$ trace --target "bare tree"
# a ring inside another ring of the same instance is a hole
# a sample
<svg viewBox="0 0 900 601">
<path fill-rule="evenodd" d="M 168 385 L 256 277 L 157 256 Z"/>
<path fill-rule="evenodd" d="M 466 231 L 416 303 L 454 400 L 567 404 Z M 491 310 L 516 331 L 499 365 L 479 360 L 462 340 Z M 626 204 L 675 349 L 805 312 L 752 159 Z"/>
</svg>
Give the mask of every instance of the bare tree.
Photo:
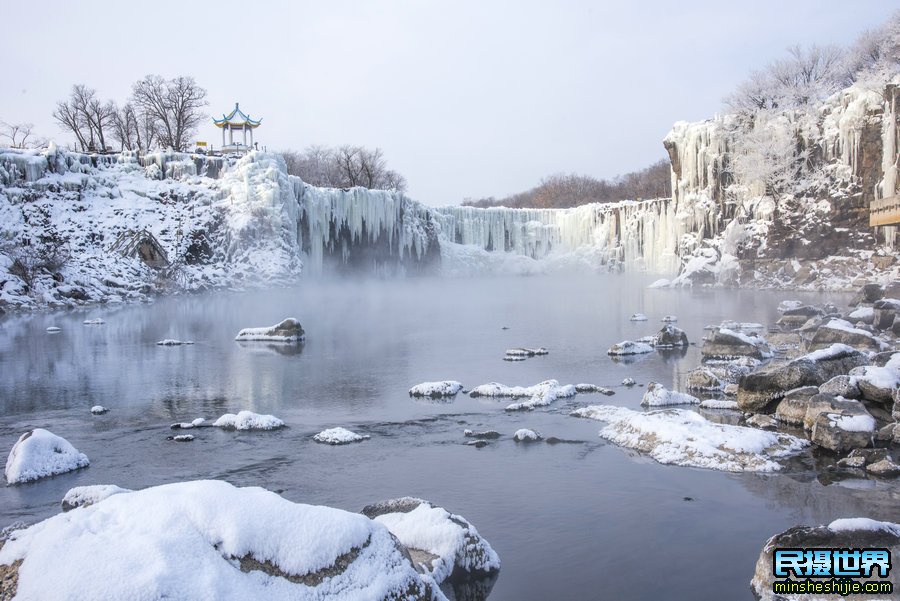
<svg viewBox="0 0 900 601">
<path fill-rule="evenodd" d="M 22 149 L 29 148 L 41 147 L 46 144 L 46 140 L 35 135 L 34 132 L 34 125 L 31 123 L 19 123 L 11 124 L 0 120 L 0 139 L 9 139 L 9 147 Z"/>
<path fill-rule="evenodd" d="M 53 114 L 54 119 L 62 126 L 63 130 L 74 134 L 82 150 L 107 150 L 106 137 L 113 126 L 116 110 L 114 103 L 110 101 L 104 102 L 97 97 L 96 91 L 82 84 L 73 85 L 72 90 L 68 99 L 58 102 Z"/>
<path fill-rule="evenodd" d="M 159 143 L 163 146 L 183 151 L 187 150 L 190 140 L 202 119 L 206 116 L 202 109 L 208 104 L 206 90 L 197 85 L 193 78 L 182 76 L 167 80 L 157 75 L 149 75 L 133 85 L 132 103 L 156 124 L 159 137 Z"/>
</svg>

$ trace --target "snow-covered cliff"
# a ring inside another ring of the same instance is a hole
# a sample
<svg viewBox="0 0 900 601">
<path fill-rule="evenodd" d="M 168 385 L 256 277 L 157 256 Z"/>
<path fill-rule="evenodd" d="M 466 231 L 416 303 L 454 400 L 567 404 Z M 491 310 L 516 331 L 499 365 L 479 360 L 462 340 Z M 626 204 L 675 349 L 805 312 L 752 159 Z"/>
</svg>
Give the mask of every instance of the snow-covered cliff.
<svg viewBox="0 0 900 601">
<path fill-rule="evenodd" d="M 896 226 L 869 228 L 869 204 L 875 199 L 896 195 L 898 188 L 898 86 L 894 84 L 876 90 L 858 84 L 836 93 L 821 104 L 799 110 L 761 110 L 751 116 L 734 113 L 697 123 L 678 122 L 663 141 L 672 162 L 673 201 L 679 213 L 695 215 L 696 248 L 682 257 L 683 267 L 679 283 L 739 283 L 744 285 L 834 287 L 848 285 L 852 276 L 888 279 L 896 276 Z"/>
<path fill-rule="evenodd" d="M 159 152 L 140 156 L 128 152 L 102 156 L 64 152 L 52 147 L 42 151 L 0 151 L 0 309 L 138 300 L 163 291 L 279 284 L 295 281 L 303 269 L 316 273 L 327 263 L 331 269 L 360 268 L 377 271 L 408 272 L 438 261 L 437 224 L 429 209 L 399 194 L 359 189 L 329 190 L 311 187 L 287 173 L 281 156 L 254 152 L 238 160 Z M 154 267 L 147 266 L 147 253 L 153 254 Z"/>
</svg>

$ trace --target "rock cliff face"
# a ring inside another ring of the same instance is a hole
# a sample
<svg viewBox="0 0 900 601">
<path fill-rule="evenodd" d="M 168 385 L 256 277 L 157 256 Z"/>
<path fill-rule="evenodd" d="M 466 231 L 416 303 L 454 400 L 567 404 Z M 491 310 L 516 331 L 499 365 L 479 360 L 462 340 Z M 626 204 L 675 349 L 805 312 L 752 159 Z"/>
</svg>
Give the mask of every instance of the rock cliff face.
<svg viewBox="0 0 900 601">
<path fill-rule="evenodd" d="M 855 276 L 889 279 L 896 276 L 896 226 L 869 228 L 869 206 L 873 200 L 897 195 L 898 143 L 898 87 L 895 83 L 876 90 L 854 85 L 828 98 L 823 104 L 803 110 L 760 112 L 752 116 L 729 114 L 699 123 L 677 123 L 663 142 L 672 164 L 673 198 L 680 214 L 706 213 L 705 225 L 688 244 L 682 243 L 683 270 L 679 283 L 737 283 L 748 285 L 839 287 L 841 277 L 846 283 Z M 738 258 L 740 270 L 727 270 L 732 281 L 723 281 L 715 267 L 724 258 Z"/>
</svg>

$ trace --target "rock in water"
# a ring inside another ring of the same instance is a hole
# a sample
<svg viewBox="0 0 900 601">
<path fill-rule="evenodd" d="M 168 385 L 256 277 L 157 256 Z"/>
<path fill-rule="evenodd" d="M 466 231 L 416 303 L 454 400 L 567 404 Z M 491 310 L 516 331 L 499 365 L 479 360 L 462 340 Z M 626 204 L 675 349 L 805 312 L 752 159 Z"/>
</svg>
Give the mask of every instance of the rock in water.
<svg viewBox="0 0 900 601">
<path fill-rule="evenodd" d="M 282 420 L 272 415 L 263 415 L 244 410 L 236 414 L 224 414 L 215 421 L 212 426 L 225 429 L 244 430 L 268 430 L 280 428 L 285 425 Z"/>
<path fill-rule="evenodd" d="M 513 438 L 516 442 L 536 442 L 542 440 L 543 438 L 540 434 L 533 430 L 524 428 L 518 430 L 514 433 Z"/>
<path fill-rule="evenodd" d="M 691 404 L 699 404 L 700 400 L 698 398 L 688 394 L 667 390 L 663 385 L 656 382 L 650 382 L 644 395 L 641 402 L 641 406 L 650 406 L 652 407 L 661 406 Z"/>
<path fill-rule="evenodd" d="M 880 351 L 885 349 L 885 344 L 869 332 L 855 327 L 850 323 L 841 319 L 830 319 L 817 328 L 807 346 L 810 351 L 826 348 L 836 343 L 843 344 L 859 349 Z"/>
<path fill-rule="evenodd" d="M 722 328 L 715 328 L 705 337 L 701 351 L 704 358 L 729 359 L 740 357 L 749 357 L 760 360 L 772 357 L 772 351 L 765 339 L 757 335 L 744 333 Z"/>
<path fill-rule="evenodd" d="M 754 575 L 751 581 L 752 588 L 761 601 L 775 601 L 779 599 L 794 599 L 795 596 L 782 597 L 774 595 L 772 586 L 775 579 L 773 561 L 775 549 L 806 549 L 810 548 L 827 549 L 888 549 L 891 556 L 895 558 L 900 556 L 900 524 L 880 522 L 866 518 L 837 519 L 826 526 L 796 526 L 772 537 L 766 542 L 757 562 Z M 893 583 L 894 591 L 900 590 L 900 570 L 891 569 L 888 578 L 879 577 L 877 567 L 869 578 L 853 579 L 862 582 L 876 580 L 888 580 Z M 797 599 L 804 597 L 814 598 L 823 601 L 836 601 L 849 598 L 835 594 L 830 596 L 812 595 L 797 595 Z M 802 580 L 803 578 L 791 574 L 791 580 Z"/>
<path fill-rule="evenodd" d="M 113 496 L 95 504 L 52 517 L 18 532 L 0 548 L 0 569 L 12 565 L 18 578 L 17 596 L 30 599 L 60 598 L 60 582 L 65 582 L 66 598 L 115 600 L 208 598 L 225 600 L 310 599 L 339 601 L 345 599 L 447 601 L 430 576 L 418 574 L 406 551 L 385 526 L 361 515 L 327 507 L 293 503 L 258 487 L 238 488 L 221 481 L 195 481 L 158 486 Z M 441 541 L 447 540 L 444 527 L 427 521 L 419 524 L 424 537 Z M 102 566 L 103 577 L 98 577 L 98 566 Z"/>
<path fill-rule="evenodd" d="M 462 382 L 454 381 L 438 381 L 436 382 L 426 382 L 413 386 L 409 391 L 409 396 L 420 397 L 427 397 L 436 398 L 453 396 L 459 393 L 463 388 Z"/>
<path fill-rule="evenodd" d="M 658 348 L 664 348 L 687 347 L 689 344 L 688 338 L 685 332 L 671 324 L 667 324 L 658 332 L 655 338 L 654 346 Z"/>
<path fill-rule="evenodd" d="M 297 319 L 292 318 L 288 318 L 277 324 L 271 327 L 251 328 L 246 328 L 241 330 L 234 340 L 241 341 L 260 341 L 283 342 L 295 342 L 302 341 L 305 336 L 305 332 Z"/>
<path fill-rule="evenodd" d="M 653 352 L 653 347 L 646 343 L 626 340 L 615 344 L 608 350 L 608 355 L 617 356 L 623 356 L 644 354 Z"/>
<path fill-rule="evenodd" d="M 840 344 L 835 344 L 830 347 L 797 358 L 786 364 L 775 366 L 748 374 L 740 380 L 737 398 L 740 408 L 745 411 L 757 412 L 773 401 L 781 399 L 787 391 L 806 386 L 818 386 L 837 375 L 847 374 L 850 370 L 867 362 L 867 356 L 859 351 L 848 346 Z"/>
<path fill-rule="evenodd" d="M 486 575 L 500 571 L 500 559 L 490 545 L 466 519 L 421 499 L 406 497 L 373 504 L 362 509 L 362 514 L 383 525 L 408 549 L 414 563 L 423 569 L 439 583 L 452 579 Z"/>
<path fill-rule="evenodd" d="M 351 431 L 342 427 L 337 427 L 322 431 L 313 437 L 316 442 L 334 445 L 340 445 L 363 441 L 371 437 L 368 435 L 362 435 Z"/>
<path fill-rule="evenodd" d="M 66 440 L 46 430 L 37 428 L 22 435 L 10 451 L 5 468 L 5 476 L 8 484 L 23 483 L 79 469 L 89 465 L 88 457 L 79 451 Z"/>
</svg>

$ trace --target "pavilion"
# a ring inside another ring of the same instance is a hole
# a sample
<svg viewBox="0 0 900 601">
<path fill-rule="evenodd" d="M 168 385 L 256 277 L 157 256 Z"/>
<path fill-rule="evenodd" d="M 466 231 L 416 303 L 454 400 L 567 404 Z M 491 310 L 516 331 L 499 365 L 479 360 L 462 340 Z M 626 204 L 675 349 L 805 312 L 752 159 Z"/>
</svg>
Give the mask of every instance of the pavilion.
<svg viewBox="0 0 900 601">
<path fill-rule="evenodd" d="M 241 153 L 246 152 L 252 149 L 254 145 L 253 138 L 253 130 L 260 125 L 261 119 L 255 120 L 240 110 L 238 102 L 235 106 L 231 113 L 227 115 L 223 114 L 222 119 L 213 119 L 216 126 L 222 129 L 222 153 L 229 153 L 234 152 Z M 243 141 L 234 142 L 234 133 L 236 130 L 241 132 L 243 136 Z M 228 135 L 228 139 L 226 144 L 226 130 Z M 248 131 L 249 133 L 249 145 L 248 142 Z"/>
</svg>

